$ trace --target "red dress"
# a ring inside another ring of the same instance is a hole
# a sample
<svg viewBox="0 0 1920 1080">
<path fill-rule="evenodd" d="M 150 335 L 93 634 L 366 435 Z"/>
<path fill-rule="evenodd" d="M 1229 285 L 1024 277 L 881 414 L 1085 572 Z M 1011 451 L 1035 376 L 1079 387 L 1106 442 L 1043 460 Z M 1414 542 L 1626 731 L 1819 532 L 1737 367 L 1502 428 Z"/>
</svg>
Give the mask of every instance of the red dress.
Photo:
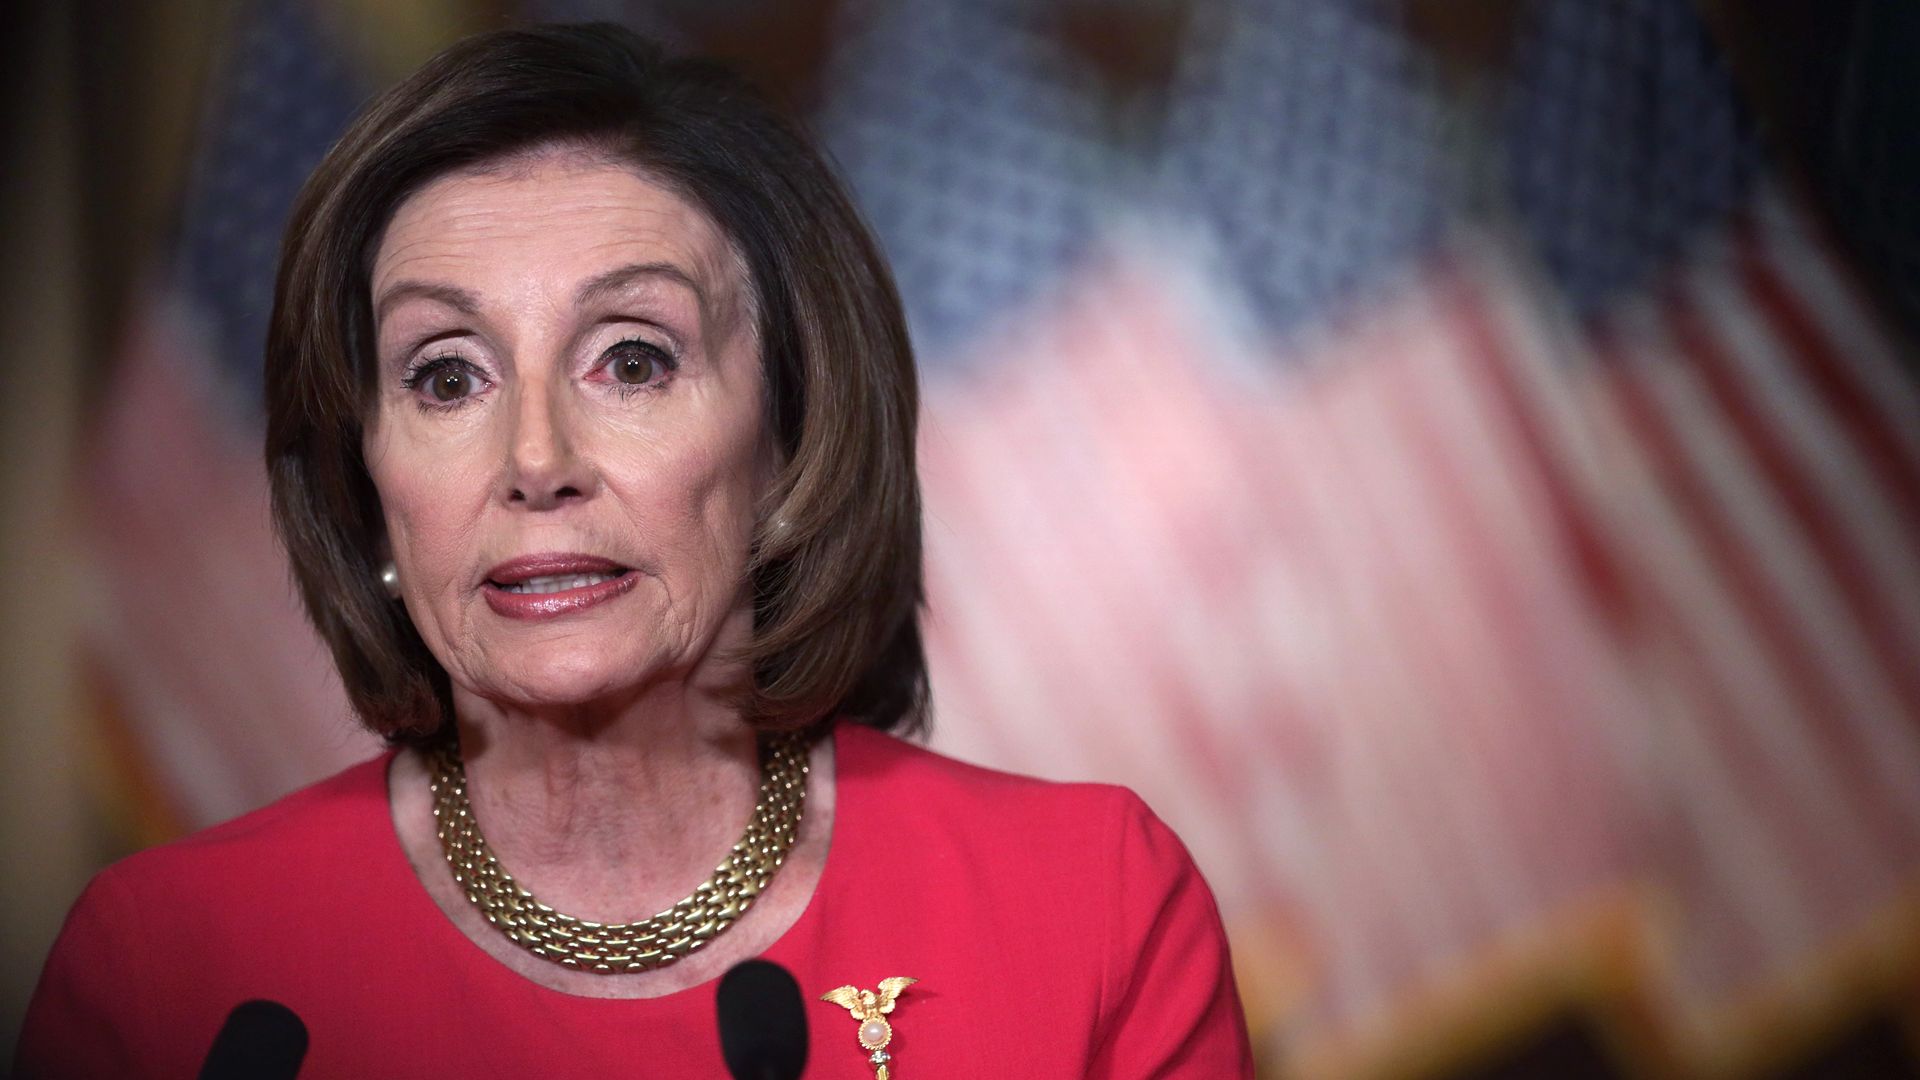
<svg viewBox="0 0 1920 1080">
<path fill-rule="evenodd" d="M 836 729 L 836 816 L 828 859 L 808 908 L 765 955 L 792 970 L 806 997 L 811 1031 L 810 1080 L 869 1080 L 874 1075 L 847 1010 L 815 999 L 830 988 L 902 975 L 918 978 L 891 1014 L 895 1079 L 1000 1077 L 1251 1077 L 1251 1052 L 1212 895 L 1179 841 L 1129 790 L 1105 785 L 1052 784 L 968 766 L 864 727 Z M 436 906 L 409 865 L 391 824 L 386 786 L 388 753 L 239 819 L 127 859 L 98 874 L 69 914 L 26 1016 L 15 1067 L 17 1077 L 192 1077 L 231 1008 L 248 998 L 281 1001 L 302 1018 L 311 1038 L 301 1077 L 725 1077 L 716 1028 L 713 981 L 652 1000 L 592 1000 L 544 988 L 508 970 L 464 937 Z"/>
</svg>

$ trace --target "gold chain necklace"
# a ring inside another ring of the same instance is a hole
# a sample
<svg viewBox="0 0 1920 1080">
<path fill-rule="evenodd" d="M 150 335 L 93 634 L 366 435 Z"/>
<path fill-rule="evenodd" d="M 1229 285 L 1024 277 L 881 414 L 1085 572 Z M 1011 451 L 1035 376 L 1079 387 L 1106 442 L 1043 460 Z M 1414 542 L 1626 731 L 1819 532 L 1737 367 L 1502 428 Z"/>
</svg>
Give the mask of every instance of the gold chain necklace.
<svg viewBox="0 0 1920 1080">
<path fill-rule="evenodd" d="M 628 923 L 600 923 L 565 915 L 540 902 L 501 867 L 481 836 L 466 794 L 466 778 L 457 740 L 447 739 L 429 752 L 437 832 L 444 854 L 468 900 L 515 943 L 542 958 L 570 968 L 606 974 L 640 972 L 661 968 L 698 950 L 737 920 L 763 891 L 795 843 L 803 812 L 808 768 L 806 739 L 795 735 L 775 735 L 760 738 L 761 783 L 753 815 L 745 833 L 711 877 L 686 898 L 650 918 Z"/>
</svg>

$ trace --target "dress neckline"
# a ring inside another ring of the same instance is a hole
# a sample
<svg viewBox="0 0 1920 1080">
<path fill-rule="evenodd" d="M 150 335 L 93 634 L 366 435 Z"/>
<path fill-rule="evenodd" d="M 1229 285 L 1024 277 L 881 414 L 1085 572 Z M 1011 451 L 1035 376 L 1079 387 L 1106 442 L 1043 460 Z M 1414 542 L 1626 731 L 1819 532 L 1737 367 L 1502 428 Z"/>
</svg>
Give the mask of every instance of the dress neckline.
<svg viewBox="0 0 1920 1080">
<path fill-rule="evenodd" d="M 399 749 L 389 750 L 375 771 L 381 797 L 377 801 L 384 831 L 382 849 L 387 874 L 401 877 L 397 890 L 417 921 L 431 922 L 436 950 L 443 951 L 462 974 L 504 983 L 541 1001 L 567 1003 L 579 1008 L 626 1008 L 663 1007 L 710 997 L 722 973 L 680 989 L 655 995 L 627 997 L 599 997 L 577 994 L 544 985 L 513 970 L 474 941 L 443 911 L 413 866 L 393 816 L 390 772 Z M 827 836 L 827 851 L 821 871 L 801 913 L 758 955 L 793 969 L 790 949 L 822 919 L 822 898 L 845 873 L 840 852 L 848 838 L 845 829 L 852 803 L 846 777 L 849 721 L 836 722 L 829 734 L 833 747 L 834 816 Z"/>
</svg>

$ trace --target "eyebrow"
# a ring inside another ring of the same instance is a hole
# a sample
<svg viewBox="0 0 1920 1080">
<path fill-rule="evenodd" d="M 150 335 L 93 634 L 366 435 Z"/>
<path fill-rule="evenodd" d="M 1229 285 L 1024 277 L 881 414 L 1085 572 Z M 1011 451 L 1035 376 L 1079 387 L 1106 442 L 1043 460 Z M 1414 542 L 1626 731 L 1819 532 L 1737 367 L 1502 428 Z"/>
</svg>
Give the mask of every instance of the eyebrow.
<svg viewBox="0 0 1920 1080">
<path fill-rule="evenodd" d="M 697 280 L 677 265 L 665 261 L 629 264 L 601 273 L 585 283 L 577 290 L 574 302 L 576 307 L 583 306 L 606 296 L 641 278 L 660 277 L 679 283 L 691 291 L 703 310 L 708 306 L 706 292 Z M 375 322 L 383 320 L 390 309 L 405 300 L 417 298 L 433 300 L 469 316 L 478 316 L 480 304 L 475 293 L 451 285 L 413 280 L 402 280 L 385 291 L 375 306 Z"/>
<path fill-rule="evenodd" d="M 641 278 L 660 277 L 679 283 L 691 291 L 702 310 L 706 310 L 708 297 L 698 280 L 677 265 L 669 262 L 630 263 L 598 275 L 581 286 L 575 297 L 575 307 L 583 306 L 600 299 Z"/>
<path fill-rule="evenodd" d="M 406 299 L 421 298 L 433 300 L 467 315 L 477 317 L 480 305 L 478 299 L 472 292 L 450 285 L 412 280 L 404 280 L 387 289 L 376 303 L 374 313 L 376 323 L 383 320 L 390 309 Z"/>
</svg>

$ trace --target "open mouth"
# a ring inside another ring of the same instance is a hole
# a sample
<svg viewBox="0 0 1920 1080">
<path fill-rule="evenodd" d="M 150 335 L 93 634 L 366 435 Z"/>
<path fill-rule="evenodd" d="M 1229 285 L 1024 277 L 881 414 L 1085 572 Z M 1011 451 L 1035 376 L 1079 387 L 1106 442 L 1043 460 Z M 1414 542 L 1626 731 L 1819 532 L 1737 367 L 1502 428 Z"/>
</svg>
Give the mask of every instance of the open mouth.
<svg viewBox="0 0 1920 1080">
<path fill-rule="evenodd" d="M 612 581 L 632 572 L 624 569 L 613 571 L 536 576 L 515 582 L 505 582 L 489 580 L 488 584 L 507 593 L 522 595 L 544 595 L 590 587 Z"/>
<path fill-rule="evenodd" d="M 481 591 L 489 607 L 502 616 L 517 619 L 545 619 L 569 615 L 602 604 L 630 591 L 640 578 L 637 571 L 598 556 L 572 553 L 549 553 L 523 556 L 504 562 L 489 571 Z"/>
</svg>

